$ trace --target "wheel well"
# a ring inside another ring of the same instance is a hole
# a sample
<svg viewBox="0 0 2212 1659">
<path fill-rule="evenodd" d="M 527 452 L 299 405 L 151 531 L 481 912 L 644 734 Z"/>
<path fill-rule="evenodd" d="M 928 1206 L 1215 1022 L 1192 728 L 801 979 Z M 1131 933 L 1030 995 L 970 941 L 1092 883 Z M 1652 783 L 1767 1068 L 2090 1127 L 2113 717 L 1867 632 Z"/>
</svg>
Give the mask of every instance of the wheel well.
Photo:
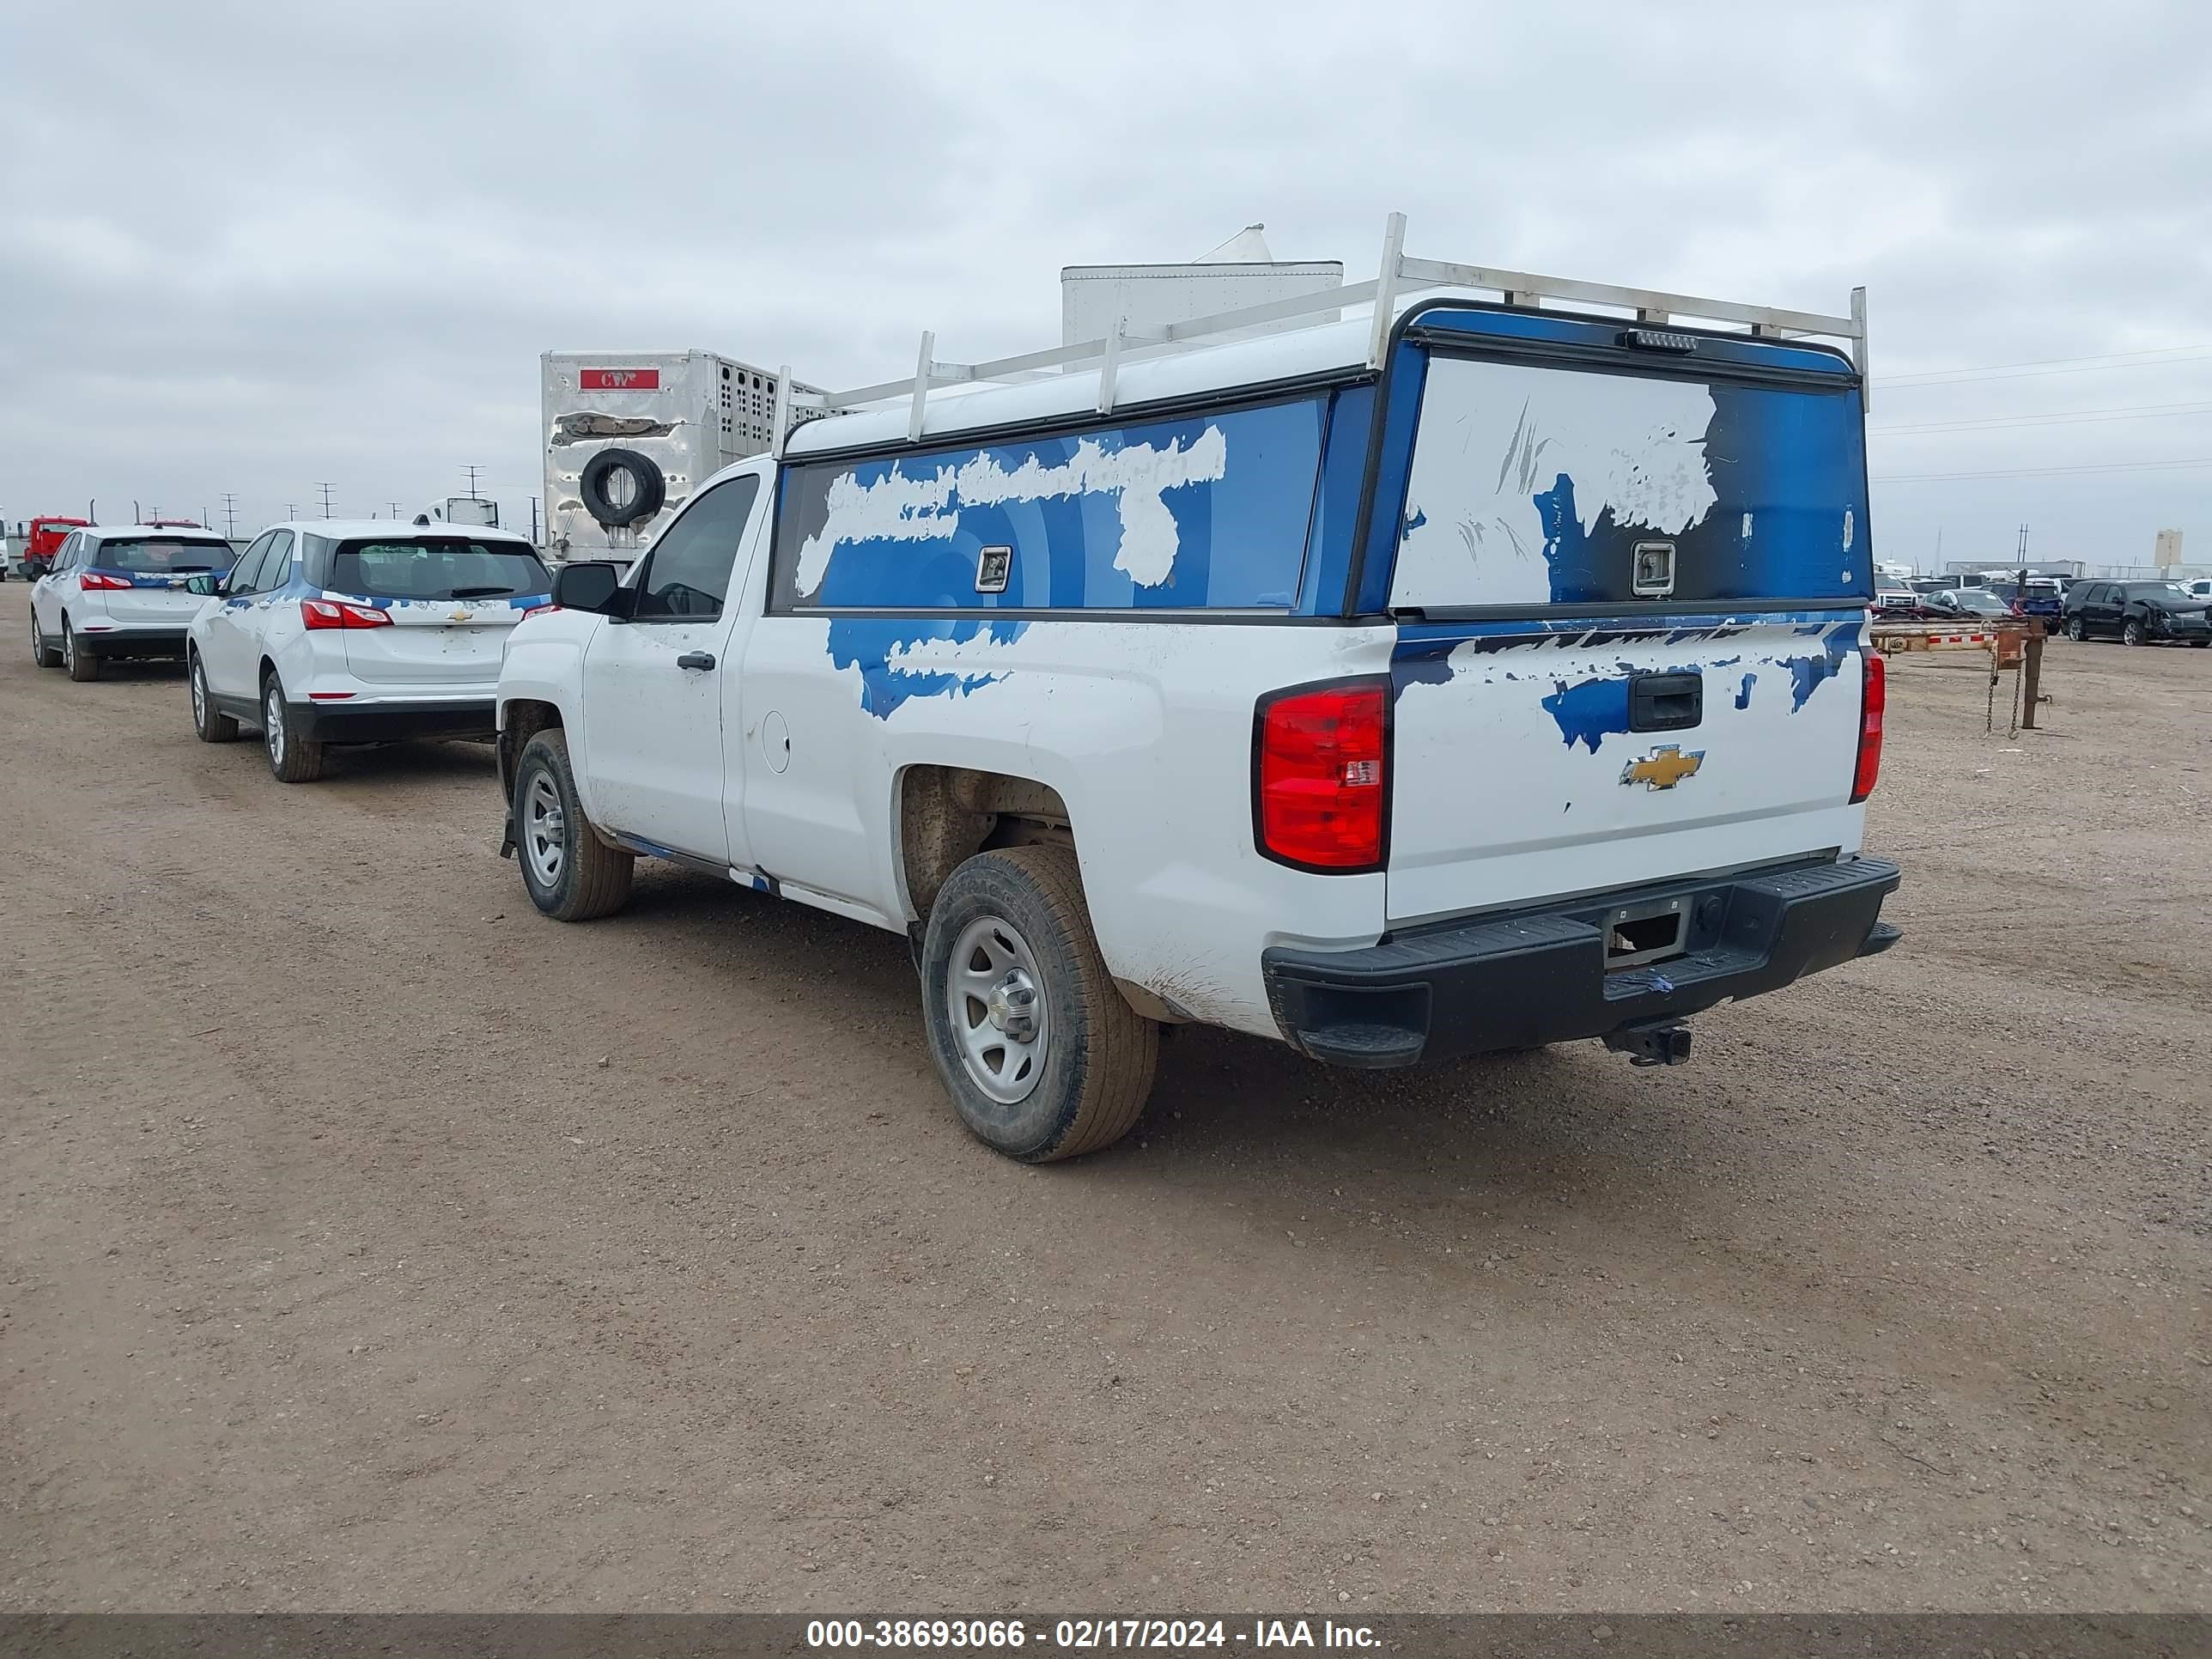
<svg viewBox="0 0 2212 1659">
<path fill-rule="evenodd" d="M 538 732 L 564 726 L 558 706 L 547 702 L 517 698 L 504 704 L 496 747 L 503 793 L 511 795 L 514 772 L 522 750 Z"/>
<path fill-rule="evenodd" d="M 902 773 L 899 800 L 901 868 L 908 900 L 917 916 L 926 918 L 939 890 L 958 865 L 978 852 L 1005 846 L 1048 842 L 1073 848 L 1074 837 L 1068 810 L 1056 789 L 1036 781 L 969 769 L 917 764 Z"/>
</svg>

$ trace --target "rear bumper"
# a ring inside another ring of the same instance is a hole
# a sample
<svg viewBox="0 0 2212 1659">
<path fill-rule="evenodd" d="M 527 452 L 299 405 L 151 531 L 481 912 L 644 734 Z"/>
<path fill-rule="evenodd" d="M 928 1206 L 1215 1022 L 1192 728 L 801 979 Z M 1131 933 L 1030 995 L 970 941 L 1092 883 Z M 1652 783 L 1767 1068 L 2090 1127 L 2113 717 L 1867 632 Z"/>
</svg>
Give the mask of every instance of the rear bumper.
<svg viewBox="0 0 2212 1659">
<path fill-rule="evenodd" d="M 1340 953 L 1273 948 L 1263 953 L 1263 969 L 1276 1022 L 1292 1045 L 1314 1059 L 1358 1067 L 1391 1066 L 1613 1034 L 1628 1029 L 1670 1022 L 1721 1003 L 1775 990 L 1809 974 L 1888 948 L 1901 934 L 1878 921 L 1881 902 L 1900 882 L 1896 864 L 1862 858 L 1644 887 L 1528 912 L 1421 930 L 1369 948 Z M 1680 899 L 1686 917 L 1686 954 L 1643 966 L 1607 970 L 1607 918 L 1618 906 Z"/>
<path fill-rule="evenodd" d="M 421 738 L 490 738 L 497 733 L 495 701 L 488 697 L 482 699 L 398 702 L 291 702 L 288 708 L 294 732 L 307 741 L 339 744 L 385 742 Z"/>
<path fill-rule="evenodd" d="M 76 630 L 76 648 L 85 654 L 100 659 L 170 657 L 181 658 L 185 653 L 186 629 L 183 626 L 158 626 L 101 623 Z"/>
</svg>

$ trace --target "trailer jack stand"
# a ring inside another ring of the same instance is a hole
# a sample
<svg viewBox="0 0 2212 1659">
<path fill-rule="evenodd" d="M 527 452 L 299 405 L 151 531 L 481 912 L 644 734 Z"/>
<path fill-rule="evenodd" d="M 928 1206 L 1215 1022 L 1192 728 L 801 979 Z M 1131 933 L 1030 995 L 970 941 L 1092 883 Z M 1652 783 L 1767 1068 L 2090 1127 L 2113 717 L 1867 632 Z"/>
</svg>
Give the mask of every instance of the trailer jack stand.
<svg viewBox="0 0 2212 1659">
<path fill-rule="evenodd" d="M 1631 1029 L 1610 1034 L 1602 1039 L 1607 1049 L 1629 1054 L 1632 1065 L 1640 1067 L 1677 1065 L 1686 1061 L 1692 1051 L 1692 1036 L 1687 1027 L 1678 1024 Z"/>
</svg>

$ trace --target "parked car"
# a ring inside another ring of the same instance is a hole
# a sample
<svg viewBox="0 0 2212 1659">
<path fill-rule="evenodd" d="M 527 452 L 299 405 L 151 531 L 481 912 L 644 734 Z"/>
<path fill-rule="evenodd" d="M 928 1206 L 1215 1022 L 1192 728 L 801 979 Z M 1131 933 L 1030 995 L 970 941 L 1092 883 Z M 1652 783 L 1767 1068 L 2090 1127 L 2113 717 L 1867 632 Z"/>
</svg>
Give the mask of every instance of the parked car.
<svg viewBox="0 0 2212 1659">
<path fill-rule="evenodd" d="M 2079 582 L 2068 597 L 2065 613 L 2065 631 L 2073 641 L 2113 636 L 2130 645 L 2172 642 L 2203 647 L 2212 644 L 2212 614 L 2208 614 L 2208 601 L 2193 595 L 2184 583 L 2170 580 L 2092 580 Z"/>
<path fill-rule="evenodd" d="M 2192 598 L 2212 603 L 2212 578 L 2200 578 L 2186 580 L 2184 585 Z"/>
<path fill-rule="evenodd" d="M 1939 617 L 1954 617 L 1973 620 L 2011 616 L 2011 608 L 2001 597 L 1984 587 L 1966 587 L 1937 591 L 1925 596 L 1925 605 Z"/>
<path fill-rule="evenodd" d="M 183 654 L 186 624 L 198 601 L 189 589 L 192 578 L 226 571 L 231 561 L 228 544 L 210 532 L 137 526 L 79 526 L 64 535 L 52 559 L 52 568 L 32 586 L 29 640 L 33 660 L 42 666 L 64 666 L 73 681 L 98 679 L 105 660 L 119 658 L 177 658 Z"/>
<path fill-rule="evenodd" d="M 319 777 L 328 747 L 427 737 L 489 739 L 495 734 L 494 696 L 506 636 L 528 609 L 549 603 L 551 577 L 524 536 L 489 527 L 412 526 L 389 520 L 310 520 L 273 526 L 251 544 L 228 580 L 204 579 L 188 634 L 188 677 L 195 732 L 208 743 L 235 739 L 241 723 L 259 728 L 274 775 L 289 783 Z"/>
<path fill-rule="evenodd" d="M 71 531 L 87 526 L 88 520 L 65 517 L 43 516 L 27 521 L 23 557 L 24 575 L 33 581 L 48 574 L 54 566 L 56 555 Z"/>
<path fill-rule="evenodd" d="M 1593 1037 L 1646 1065 L 1686 1058 L 1686 1015 L 1887 947 L 1898 935 L 1877 918 L 1898 868 L 1859 851 L 1881 744 L 1884 664 L 1863 642 L 1872 572 L 1833 550 L 1864 531 L 1863 410 L 1850 363 L 1822 348 L 1545 313 L 1545 352 L 1528 353 L 1521 314 L 1431 299 L 1385 318 L 1292 330 L 950 398 L 899 388 L 896 405 L 809 419 L 781 447 L 705 478 L 635 564 L 565 563 L 554 605 L 514 630 L 498 684 L 506 838 L 536 908 L 577 922 L 622 906 L 637 856 L 653 856 L 890 931 L 911 942 L 927 1048 L 961 1120 L 994 1150 L 1037 1162 L 1106 1146 L 1131 1127 L 1150 1088 L 1159 1023 L 1209 1022 L 1285 1042 L 1317 1061 L 1376 1068 Z"/>
<path fill-rule="evenodd" d="M 2004 601 L 2014 616 L 2041 621 L 2045 634 L 2055 634 L 2062 624 L 2063 606 L 2063 589 L 2054 580 L 2031 578 L 2024 586 L 2014 580 L 1992 580 L 1983 589 Z"/>
<path fill-rule="evenodd" d="M 1935 619 L 1946 614 L 1929 606 L 1923 594 L 1909 588 L 1894 588 L 1877 591 L 1873 605 L 1874 615 L 1881 619 L 1921 621 Z"/>
</svg>

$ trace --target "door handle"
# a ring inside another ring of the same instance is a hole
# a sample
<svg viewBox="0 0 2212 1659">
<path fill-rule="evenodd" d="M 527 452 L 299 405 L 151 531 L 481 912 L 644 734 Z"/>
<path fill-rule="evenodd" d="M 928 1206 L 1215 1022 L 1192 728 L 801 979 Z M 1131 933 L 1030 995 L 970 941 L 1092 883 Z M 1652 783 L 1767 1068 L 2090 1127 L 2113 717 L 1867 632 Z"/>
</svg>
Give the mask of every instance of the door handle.
<svg viewBox="0 0 2212 1659">
<path fill-rule="evenodd" d="M 712 670 L 715 666 L 716 658 L 710 653 L 695 651 L 684 653 L 677 659 L 677 665 L 680 669 L 703 671 Z"/>
</svg>

